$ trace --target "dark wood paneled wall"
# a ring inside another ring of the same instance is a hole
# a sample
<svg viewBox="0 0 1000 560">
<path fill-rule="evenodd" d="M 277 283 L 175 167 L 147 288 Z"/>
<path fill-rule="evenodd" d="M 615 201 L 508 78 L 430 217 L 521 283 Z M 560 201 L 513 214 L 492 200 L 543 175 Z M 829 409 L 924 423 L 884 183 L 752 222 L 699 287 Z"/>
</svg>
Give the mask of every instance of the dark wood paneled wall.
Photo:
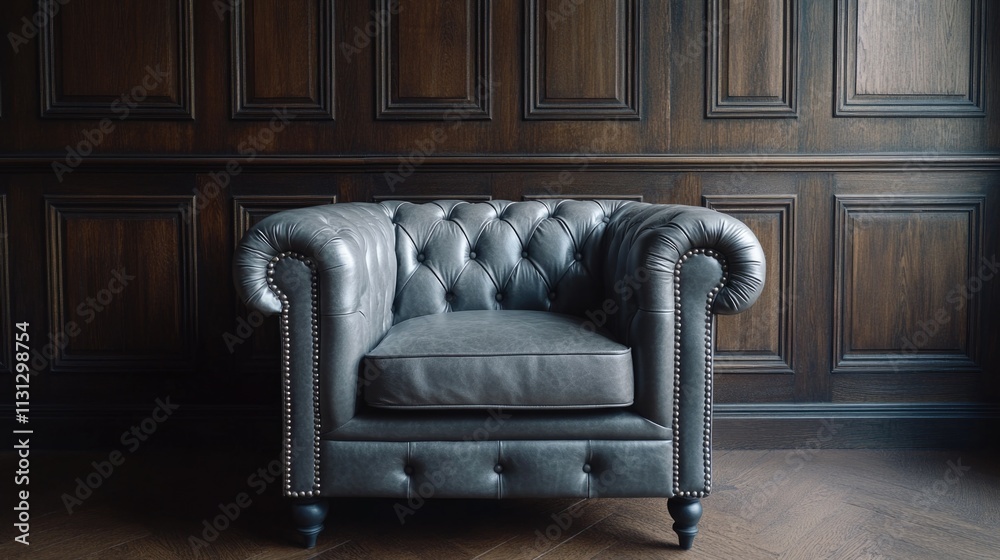
<svg viewBox="0 0 1000 560">
<path fill-rule="evenodd" d="M 997 254 L 1000 243 L 1000 104 L 998 78 L 1000 11 L 985 0 L 704 0 L 677 2 L 651 0 L 218 0 L 37 2 L 12 0 L 0 6 L 9 45 L 0 48 L 0 369 L 11 371 L 12 323 L 30 321 L 38 371 L 33 387 L 35 409 L 82 429 L 96 410 L 138 411 L 168 393 L 194 418 L 276 415 L 276 329 L 236 302 L 229 269 L 233 246 L 250 225 L 275 211 L 308 205 L 393 198 L 531 199 L 548 197 L 617 198 L 707 206 L 740 217 L 757 233 L 769 258 L 769 283 L 759 303 L 747 314 L 719 319 L 717 401 L 726 444 L 800 445 L 815 417 L 858 419 L 840 443 L 917 445 L 980 440 L 949 429 L 1000 415 L 1000 344 Z"/>
</svg>

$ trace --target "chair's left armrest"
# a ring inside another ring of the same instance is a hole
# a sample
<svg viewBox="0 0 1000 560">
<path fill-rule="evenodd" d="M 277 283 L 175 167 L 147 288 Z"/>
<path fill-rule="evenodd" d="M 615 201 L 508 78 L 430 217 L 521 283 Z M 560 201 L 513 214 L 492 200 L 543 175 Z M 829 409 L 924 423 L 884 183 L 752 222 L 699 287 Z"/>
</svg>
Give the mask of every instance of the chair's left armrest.
<svg viewBox="0 0 1000 560">
<path fill-rule="evenodd" d="M 311 497 L 319 493 L 318 469 L 320 434 L 338 427 L 354 417 L 357 399 L 359 363 L 392 325 L 392 305 L 396 279 L 395 229 L 383 207 L 377 204 L 351 203 L 290 210 L 274 214 L 249 229 L 234 254 L 233 275 L 239 294 L 250 307 L 267 315 L 280 312 L 281 356 L 284 427 L 282 447 L 285 465 L 285 493 L 294 497 Z"/>
</svg>

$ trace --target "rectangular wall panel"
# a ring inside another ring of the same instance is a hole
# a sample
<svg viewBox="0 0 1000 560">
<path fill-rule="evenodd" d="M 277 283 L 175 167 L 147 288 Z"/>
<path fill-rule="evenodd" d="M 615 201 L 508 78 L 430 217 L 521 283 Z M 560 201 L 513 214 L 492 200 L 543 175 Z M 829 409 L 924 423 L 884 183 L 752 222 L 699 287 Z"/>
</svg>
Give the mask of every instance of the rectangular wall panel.
<svg viewBox="0 0 1000 560">
<path fill-rule="evenodd" d="M 491 118 L 490 104 L 491 90 L 491 3 L 487 0 L 380 0 L 379 4 L 385 23 L 380 30 L 376 56 L 377 102 L 376 118 L 392 120 L 487 120 Z"/>
<path fill-rule="evenodd" d="M 834 372 L 881 373 L 979 371 L 980 299 L 975 283 L 983 258 L 984 231 L 982 223 L 985 200 L 982 196 L 837 195 L 834 330 Z"/>
<path fill-rule="evenodd" d="M 43 117 L 62 118 L 158 119 L 192 119 L 194 115 L 194 72 L 192 0 L 167 0 L 152 2 L 137 0 L 92 0 L 88 2 L 60 2 L 60 8 L 49 24 L 40 27 L 40 54 L 41 113 Z"/>
<path fill-rule="evenodd" d="M 525 7 L 525 119 L 593 120 L 598 119 L 639 119 L 640 73 L 640 8 L 638 0 L 594 0 L 583 3 L 548 0 L 527 0 Z"/>
<path fill-rule="evenodd" d="M 763 293 L 753 307 L 738 316 L 718 316 L 715 366 L 718 373 L 793 373 L 792 351 L 794 339 L 794 280 L 795 196 L 771 196 L 711 195 L 703 197 L 705 206 L 733 216 L 745 223 L 755 234 L 763 246 L 767 263 L 767 279 Z"/>
<path fill-rule="evenodd" d="M 286 112 L 297 119 L 334 119 L 335 60 L 334 51 L 334 0 L 243 0 L 232 7 L 232 69 L 233 119 L 255 118 L 270 119 L 276 110 Z"/>
<path fill-rule="evenodd" d="M 836 74 L 837 100 L 836 115 L 843 116 L 917 116 L 981 117 L 985 115 L 983 70 L 986 56 L 986 25 L 983 0 L 837 0 L 837 57 Z"/>
<path fill-rule="evenodd" d="M 707 85 L 707 117 L 797 117 L 797 84 L 798 0 L 710 0 L 708 4 L 709 35 Z"/>
<path fill-rule="evenodd" d="M 50 330 L 54 340 L 61 340 L 51 366 L 51 371 L 102 372 L 124 372 L 192 370 L 195 366 L 195 350 L 198 338 L 197 311 L 196 232 L 193 196 L 82 195 L 46 197 Z"/>
</svg>

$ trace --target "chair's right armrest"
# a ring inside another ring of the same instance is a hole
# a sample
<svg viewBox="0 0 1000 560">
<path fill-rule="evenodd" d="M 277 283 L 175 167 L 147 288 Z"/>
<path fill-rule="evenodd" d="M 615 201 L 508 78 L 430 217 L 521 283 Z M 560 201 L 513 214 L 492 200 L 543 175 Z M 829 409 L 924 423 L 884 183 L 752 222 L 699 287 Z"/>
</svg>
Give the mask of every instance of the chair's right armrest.
<svg viewBox="0 0 1000 560">
<path fill-rule="evenodd" d="M 621 206 L 612 216 L 605 237 L 608 248 L 605 282 L 609 289 L 609 299 L 619 310 L 609 325 L 631 347 L 635 373 L 635 410 L 651 421 L 673 428 L 674 477 L 673 490 L 675 496 L 691 498 L 705 496 L 711 489 L 712 382 L 715 314 L 736 314 L 750 307 L 762 292 L 767 264 L 760 244 L 748 226 L 730 216 L 701 207 L 632 203 Z"/>
<path fill-rule="evenodd" d="M 359 365 L 364 356 L 382 337 L 392 324 L 392 306 L 396 279 L 395 230 L 385 210 L 378 204 L 348 203 L 284 211 L 268 217 L 249 229 L 236 249 L 233 265 L 234 282 L 242 299 L 252 308 L 266 315 L 280 313 L 281 355 L 284 426 L 282 446 L 285 466 L 284 491 L 292 497 L 310 497 L 318 494 L 319 435 L 349 421 L 355 414 Z"/>
</svg>

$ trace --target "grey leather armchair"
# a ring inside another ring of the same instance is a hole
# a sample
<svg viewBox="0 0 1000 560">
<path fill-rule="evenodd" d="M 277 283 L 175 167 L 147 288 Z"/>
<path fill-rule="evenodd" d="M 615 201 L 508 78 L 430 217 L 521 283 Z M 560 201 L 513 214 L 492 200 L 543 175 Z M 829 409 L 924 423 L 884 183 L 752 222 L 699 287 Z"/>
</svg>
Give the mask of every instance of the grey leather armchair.
<svg viewBox="0 0 1000 560">
<path fill-rule="evenodd" d="M 244 237 L 235 254 L 234 273 L 240 295 L 254 310 L 281 315 L 284 491 L 293 501 L 293 519 L 307 546 L 314 546 L 328 508 L 327 497 L 415 498 L 666 497 L 682 549 L 691 547 L 701 514 L 700 499 L 711 491 L 712 390 L 714 315 L 739 313 L 755 302 L 764 284 L 765 262 L 759 242 L 745 225 L 729 216 L 703 208 L 618 201 L 541 201 L 348 203 L 280 212 L 260 222 Z"/>
</svg>

